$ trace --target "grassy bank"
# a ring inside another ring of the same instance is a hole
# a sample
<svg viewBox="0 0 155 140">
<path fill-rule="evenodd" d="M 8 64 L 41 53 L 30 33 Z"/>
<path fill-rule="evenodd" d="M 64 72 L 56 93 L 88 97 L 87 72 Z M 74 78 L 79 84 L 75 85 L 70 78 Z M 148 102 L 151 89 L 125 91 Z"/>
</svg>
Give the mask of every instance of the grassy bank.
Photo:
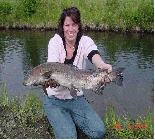
<svg viewBox="0 0 155 140">
<path fill-rule="evenodd" d="M 69 0 L 56 0 L 58 1 L 50 0 L 8 0 L 10 1 L 4 0 L 0 0 L 0 28 L 24 28 L 37 29 L 56 29 L 58 20 L 61 13 L 62 9 L 72 6 L 76 6 L 81 11 L 82 21 L 84 29 L 90 30 L 113 31 L 146 31 L 153 32 L 154 24 L 154 0 L 75 0 L 77 1 Z"/>
<path fill-rule="evenodd" d="M 28 94 L 27 93 L 26 98 L 19 97 L 21 98 L 14 97 L 10 99 L 8 98 L 6 88 L 4 88 L 4 93 L 0 93 L 0 138 L 2 139 L 6 138 L 15 139 L 25 139 L 29 138 L 46 139 L 50 139 L 54 138 L 54 135 L 51 127 L 44 113 L 42 102 L 38 99 L 36 95 L 32 94 Z M 134 139 L 138 138 L 143 139 L 153 139 L 154 132 L 153 127 L 153 116 L 152 112 L 148 111 L 148 115 L 145 117 L 137 119 L 133 119 L 126 115 L 122 116 L 118 116 L 116 115 L 113 107 L 111 106 L 107 111 L 105 116 L 105 120 L 103 120 L 106 126 L 107 132 L 104 138 L 110 139 L 114 138 L 129 139 L 131 138 Z M 83 135 L 81 131 L 78 131 L 78 137 L 81 138 L 88 138 L 84 135 Z"/>
</svg>

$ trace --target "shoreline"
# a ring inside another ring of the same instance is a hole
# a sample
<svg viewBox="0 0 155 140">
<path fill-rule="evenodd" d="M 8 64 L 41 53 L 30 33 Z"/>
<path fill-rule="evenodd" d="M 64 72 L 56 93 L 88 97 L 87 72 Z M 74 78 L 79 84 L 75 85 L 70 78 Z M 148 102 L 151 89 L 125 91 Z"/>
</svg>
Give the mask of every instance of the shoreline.
<svg viewBox="0 0 155 140">
<path fill-rule="evenodd" d="M 0 29 L 5 29 L 40 30 L 55 30 L 57 27 L 58 21 L 60 17 L 61 13 L 64 8 L 73 6 L 78 8 L 80 12 L 82 25 L 84 30 L 88 31 L 105 32 L 126 32 L 147 33 L 154 33 L 154 0 L 147 1 L 139 0 L 136 1 L 132 0 L 120 1 L 122 0 L 105 0 L 95 1 L 91 0 L 87 1 L 83 0 L 78 1 L 66 1 L 60 0 L 59 3 L 53 1 L 33 0 L 17 0 L 19 1 L 11 0 L 9 1 L 5 0 L 0 2 L 0 9 L 1 7 L 0 13 L 1 17 L 0 18 Z"/>
<path fill-rule="evenodd" d="M 150 30 L 149 30 L 139 29 L 141 28 L 137 26 L 133 29 L 129 29 L 131 28 L 125 30 L 125 32 L 123 29 L 119 28 L 111 28 L 107 29 L 103 28 L 104 29 L 93 28 L 86 26 L 87 27 L 83 27 L 83 31 L 87 31 L 98 32 L 107 32 L 122 33 L 138 33 L 143 34 L 141 33 L 148 34 L 154 34 L 154 29 Z M 55 27 L 56 28 L 52 27 L 35 27 L 19 26 L 14 27 L 12 26 L 0 26 L 0 31 L 5 30 L 23 30 L 27 31 L 25 30 L 32 31 L 55 31 L 58 29 Z"/>
</svg>

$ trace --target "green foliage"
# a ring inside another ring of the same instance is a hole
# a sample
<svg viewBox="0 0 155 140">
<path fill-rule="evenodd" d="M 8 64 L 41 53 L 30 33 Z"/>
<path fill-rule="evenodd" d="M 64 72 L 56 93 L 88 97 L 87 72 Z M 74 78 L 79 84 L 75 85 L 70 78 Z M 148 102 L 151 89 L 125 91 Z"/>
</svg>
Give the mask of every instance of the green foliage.
<svg viewBox="0 0 155 140">
<path fill-rule="evenodd" d="M 122 16 L 124 20 L 127 27 L 129 28 L 133 28 L 137 26 L 143 29 L 150 30 L 148 29 L 153 29 L 154 12 L 154 7 L 152 1 L 148 2 L 150 1 L 144 1 L 140 3 L 139 4 L 137 7 L 134 7 L 134 2 L 133 4 L 131 3 L 127 5 L 126 4 L 123 11 L 122 9 Z M 133 7 L 135 8 L 132 8 Z"/>
<path fill-rule="evenodd" d="M 47 139 L 51 139 L 55 136 L 54 135 L 51 131 L 51 134 L 48 129 L 49 129 L 50 125 L 47 119 L 46 119 L 42 105 L 42 103 L 35 94 L 28 94 L 27 93 L 26 98 L 20 97 L 16 97 L 8 98 L 6 90 L 6 85 L 4 88 L 4 93 L 0 93 L 0 139 L 28 139 L 26 138 L 33 139 L 40 139 L 42 138 Z"/>
<path fill-rule="evenodd" d="M 4 86 L 4 91 L 3 95 L 1 92 L 0 101 L 0 108 L 3 108 L 5 111 L 5 108 L 11 111 L 12 113 L 13 111 L 15 115 L 23 125 L 33 125 L 38 121 L 44 116 L 44 110 L 42 104 L 42 103 L 35 94 L 27 94 L 25 99 L 21 99 L 23 98 L 21 97 L 16 97 L 9 99 L 7 95 L 6 86 Z M 22 103 L 20 102 L 23 100 L 25 100 Z"/>
<path fill-rule="evenodd" d="M 4 1 L 0 1 L 0 24 L 6 23 L 7 22 L 7 18 L 11 13 L 13 8 L 11 4 L 8 2 Z"/>
<path fill-rule="evenodd" d="M 6 1 L 4 0 L 0 2 L 0 15 L 2 15 L 0 19 L 1 26 L 5 26 L 35 28 L 57 28 L 57 23 L 62 10 L 67 7 L 76 6 L 81 12 L 83 26 L 85 29 L 100 30 L 112 30 L 116 31 L 123 30 L 123 31 L 130 30 L 145 30 L 152 31 L 154 27 L 154 4 L 153 0 L 125 0 L 127 1 L 121 0 L 79 0 L 75 1 L 67 0 L 56 0 L 58 1 L 50 0 L 17 0 Z M 7 18 L 2 18 L 5 17 Z"/>
<path fill-rule="evenodd" d="M 21 118 L 22 122 L 23 123 L 28 125 L 32 125 L 42 118 L 44 114 L 43 108 L 42 106 L 42 102 L 39 100 L 38 99 L 36 95 L 34 94 L 28 94 L 27 93 L 26 98 L 19 112 L 22 119 Z"/>
<path fill-rule="evenodd" d="M 35 13 L 38 7 L 38 4 L 40 0 L 19 0 L 20 2 L 19 3 L 23 6 L 23 10 L 24 14 L 26 17 L 31 16 Z"/>
<path fill-rule="evenodd" d="M 10 3 L 8 2 L 4 2 L 0 1 L 0 15 L 3 16 L 8 16 L 6 15 L 11 14 L 12 7 Z"/>
<path fill-rule="evenodd" d="M 41 137 L 40 136 L 44 131 L 45 133 L 45 128 L 49 127 L 49 125 L 48 121 L 44 119 L 45 116 L 43 108 L 42 103 L 35 94 L 27 94 L 25 99 L 24 97 L 24 99 L 20 97 L 14 97 L 9 99 L 7 95 L 6 86 L 4 86 L 4 94 L 0 93 L 1 94 L 0 99 L 0 125 L 2 126 L 0 130 L 0 138 L 15 138 L 13 137 L 18 136 L 23 133 L 20 131 L 24 131 L 24 136 L 23 134 L 22 138 L 45 138 L 46 134 L 49 138 L 53 137 L 53 133 L 49 137 L 49 133 L 45 134 Z M 137 119 L 130 118 L 128 115 L 118 116 L 115 113 L 114 108 L 110 103 L 110 108 L 106 111 L 105 118 L 104 122 L 107 130 L 107 132 L 104 138 L 111 139 L 121 138 L 122 139 L 152 139 L 154 135 L 153 124 L 153 114 L 149 109 L 146 117 L 140 117 Z M 40 126 L 40 120 L 43 120 L 42 124 Z M 43 126 L 44 130 L 41 130 Z M 35 133 L 35 135 L 34 135 L 30 133 Z M 140 127 L 136 126 L 140 125 Z"/>
<path fill-rule="evenodd" d="M 8 106 L 9 100 L 8 102 L 8 97 L 6 87 L 6 85 L 4 85 L 4 92 L 2 93 L 0 93 L 0 106 Z"/>
<path fill-rule="evenodd" d="M 139 5 L 138 12 L 139 10 L 141 15 L 139 16 L 141 17 L 139 21 L 141 27 L 147 30 L 151 29 L 149 28 L 153 28 L 152 22 L 153 24 L 154 21 L 154 17 L 153 19 L 154 15 L 154 4 L 152 3 L 148 4 L 150 3 L 143 3 L 140 7 Z"/>
<path fill-rule="evenodd" d="M 111 106 L 109 110 L 106 113 L 105 118 L 105 122 L 104 120 L 107 129 L 107 133 L 105 137 L 105 138 L 109 138 L 111 135 L 111 138 L 128 139 L 152 139 L 154 135 L 153 122 L 153 114 L 149 108 L 148 113 L 149 114 L 145 117 L 139 117 L 139 119 L 134 119 L 127 115 L 118 116 L 115 114 L 114 107 Z"/>
</svg>

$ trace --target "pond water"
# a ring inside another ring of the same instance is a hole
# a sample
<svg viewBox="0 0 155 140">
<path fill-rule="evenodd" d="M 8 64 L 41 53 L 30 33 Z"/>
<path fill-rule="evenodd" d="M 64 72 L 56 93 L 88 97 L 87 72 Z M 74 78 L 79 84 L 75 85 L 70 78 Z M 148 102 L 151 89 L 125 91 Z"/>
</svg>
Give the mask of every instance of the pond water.
<svg viewBox="0 0 155 140">
<path fill-rule="evenodd" d="M 121 67 L 125 67 L 124 76 L 123 86 L 119 86 L 114 84 L 114 83 L 106 86 L 103 95 L 98 95 L 91 91 L 87 90 L 85 92 L 85 96 L 92 106 L 101 117 L 103 117 L 105 111 L 109 106 L 110 102 L 114 106 L 116 113 L 119 114 L 127 113 L 133 117 L 144 116 L 146 115 L 149 107 L 153 112 L 154 102 L 154 36 L 151 34 L 110 33 L 85 32 L 85 36 L 86 35 L 90 36 L 95 42 L 99 49 L 102 57 L 105 62 L 111 64 L 115 68 Z M 42 101 L 43 97 L 43 91 L 41 86 L 36 87 L 32 86 L 28 86 L 26 87 L 22 85 L 23 80 L 26 73 L 34 67 L 41 63 L 46 62 L 47 58 L 47 46 L 50 39 L 56 32 L 47 31 L 49 32 L 42 31 L 16 31 L 0 31 L 0 92 L 3 92 L 4 85 L 6 85 L 7 91 L 9 97 L 16 96 L 25 96 L 28 94 L 35 93 Z M 94 65 L 92 65 L 88 60 L 87 67 L 89 69 L 95 69 Z"/>
</svg>

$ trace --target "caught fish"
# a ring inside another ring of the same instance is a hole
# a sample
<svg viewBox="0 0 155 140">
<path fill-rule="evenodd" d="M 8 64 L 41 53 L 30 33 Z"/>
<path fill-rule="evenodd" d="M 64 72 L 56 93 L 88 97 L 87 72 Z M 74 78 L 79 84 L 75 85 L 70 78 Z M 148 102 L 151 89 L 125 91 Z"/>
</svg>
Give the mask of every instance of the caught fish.
<svg viewBox="0 0 155 140">
<path fill-rule="evenodd" d="M 72 65 L 68 65 L 56 62 L 47 62 L 42 64 L 41 64 L 38 66 L 33 68 L 30 72 L 24 79 L 23 85 L 27 86 L 28 85 L 35 85 L 35 86 L 39 85 L 43 85 L 50 80 L 56 83 L 69 89 L 70 91 L 71 96 L 75 99 L 77 96 L 77 91 L 81 89 L 92 89 L 95 93 L 100 94 L 102 94 L 104 89 L 105 84 L 106 84 L 104 80 L 102 79 L 109 78 L 110 82 L 114 82 L 119 85 L 122 85 L 123 80 L 123 76 L 122 71 L 125 69 L 123 68 L 113 69 L 113 70 L 109 75 L 106 70 L 99 69 L 95 70 L 87 70 L 79 69 L 76 67 Z"/>
</svg>

